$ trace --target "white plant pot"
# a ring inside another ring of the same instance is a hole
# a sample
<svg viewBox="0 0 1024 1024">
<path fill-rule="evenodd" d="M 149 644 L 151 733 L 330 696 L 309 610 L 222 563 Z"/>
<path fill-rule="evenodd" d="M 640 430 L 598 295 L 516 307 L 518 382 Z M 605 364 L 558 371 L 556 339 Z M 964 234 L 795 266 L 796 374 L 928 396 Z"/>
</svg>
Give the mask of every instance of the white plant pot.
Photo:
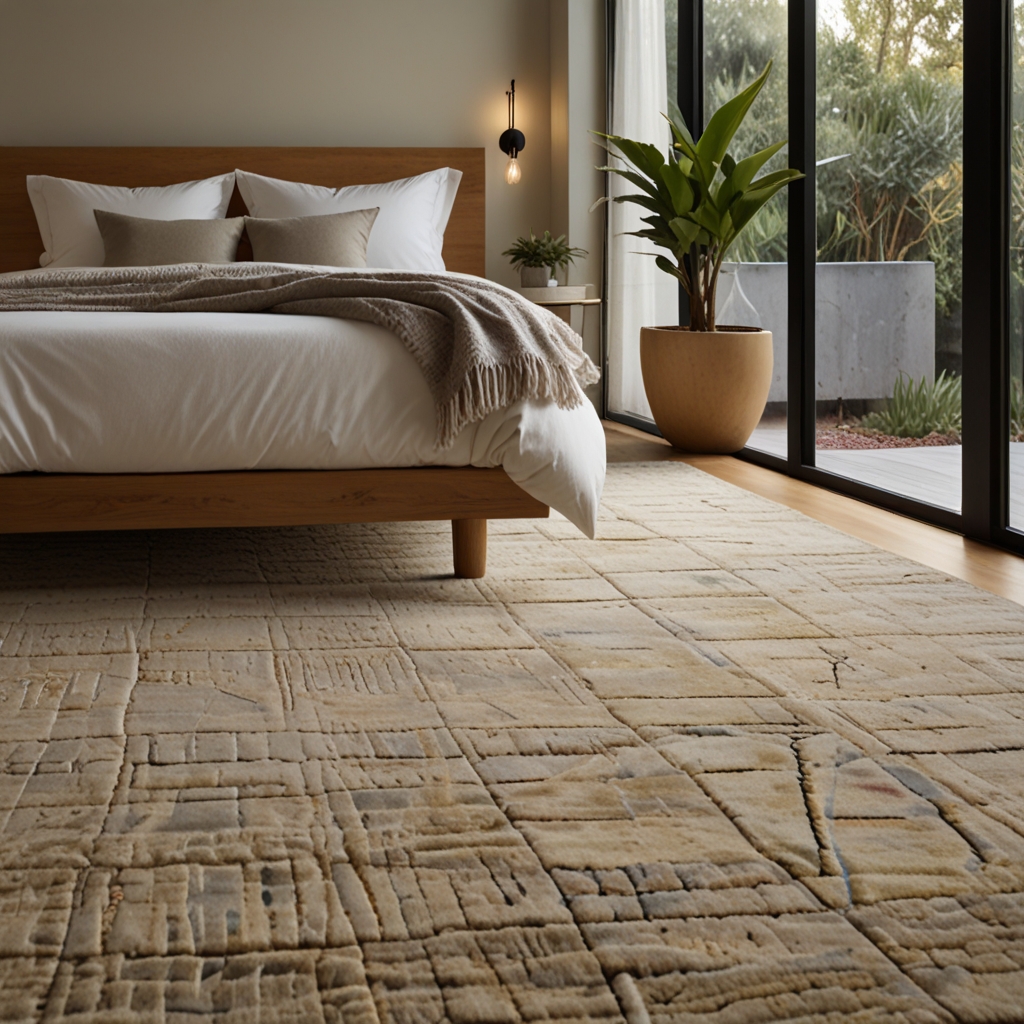
<svg viewBox="0 0 1024 1024">
<path fill-rule="evenodd" d="M 552 278 L 550 268 L 544 267 L 521 267 L 520 271 L 521 283 L 521 287 L 526 288 L 542 288 L 548 286 L 549 282 Z"/>
</svg>

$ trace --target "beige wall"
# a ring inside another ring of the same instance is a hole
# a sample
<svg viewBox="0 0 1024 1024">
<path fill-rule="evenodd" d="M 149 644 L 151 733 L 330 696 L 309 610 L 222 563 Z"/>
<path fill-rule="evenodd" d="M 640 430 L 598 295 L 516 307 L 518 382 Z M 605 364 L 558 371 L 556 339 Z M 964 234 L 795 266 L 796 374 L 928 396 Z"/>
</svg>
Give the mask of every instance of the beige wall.
<svg viewBox="0 0 1024 1024">
<path fill-rule="evenodd" d="M 487 152 L 487 274 L 511 285 L 517 280 L 501 254 L 516 235 L 549 226 L 550 172 L 549 0 L 0 0 L 0 145 L 349 145 L 484 146 Z M 512 188 L 503 181 L 505 159 L 496 142 L 507 122 L 505 92 L 512 77 L 517 79 L 517 123 L 526 133 L 522 183 Z"/>
</svg>

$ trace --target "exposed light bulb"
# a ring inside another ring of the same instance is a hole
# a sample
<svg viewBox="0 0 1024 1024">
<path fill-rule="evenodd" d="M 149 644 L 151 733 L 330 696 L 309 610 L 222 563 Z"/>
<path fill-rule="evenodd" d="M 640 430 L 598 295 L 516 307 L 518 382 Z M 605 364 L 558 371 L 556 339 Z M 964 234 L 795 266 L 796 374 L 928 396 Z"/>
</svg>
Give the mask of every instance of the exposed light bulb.
<svg viewBox="0 0 1024 1024">
<path fill-rule="evenodd" d="M 511 88 L 506 93 L 508 104 L 508 127 L 501 135 L 499 139 L 499 148 L 509 157 L 505 171 L 505 180 L 510 185 L 517 184 L 521 179 L 521 170 L 517 158 L 519 153 L 525 145 L 526 139 L 522 132 L 515 127 L 515 79 L 511 83 Z"/>
</svg>

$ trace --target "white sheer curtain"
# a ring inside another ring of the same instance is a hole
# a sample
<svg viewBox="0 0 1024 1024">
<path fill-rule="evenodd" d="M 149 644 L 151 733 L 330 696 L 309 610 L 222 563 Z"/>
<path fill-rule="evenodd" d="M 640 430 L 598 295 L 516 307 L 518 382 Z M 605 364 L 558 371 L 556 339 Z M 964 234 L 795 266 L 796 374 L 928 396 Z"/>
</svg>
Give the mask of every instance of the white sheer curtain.
<svg viewBox="0 0 1024 1024">
<path fill-rule="evenodd" d="M 659 251 L 646 241 L 623 233 L 644 228 L 641 218 L 646 212 L 634 205 L 609 203 L 608 272 L 608 409 L 651 419 L 642 381 L 639 353 L 640 327 L 678 324 L 678 287 L 674 279 L 657 269 L 652 253 Z M 616 0 L 615 9 L 613 91 L 610 133 L 655 145 L 666 152 L 670 130 L 662 114 L 667 111 L 665 23 L 665 0 Z M 611 174 L 611 196 L 636 191 L 626 180 Z"/>
</svg>

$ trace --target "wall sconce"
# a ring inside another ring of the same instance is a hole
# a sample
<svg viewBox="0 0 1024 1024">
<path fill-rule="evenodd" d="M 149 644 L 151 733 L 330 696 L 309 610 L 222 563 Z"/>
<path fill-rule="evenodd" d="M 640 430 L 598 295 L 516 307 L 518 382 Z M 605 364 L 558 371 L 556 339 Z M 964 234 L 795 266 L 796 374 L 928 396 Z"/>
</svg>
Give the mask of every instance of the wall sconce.
<svg viewBox="0 0 1024 1024">
<path fill-rule="evenodd" d="M 525 137 L 522 132 L 515 128 L 515 81 L 511 80 L 511 90 L 506 92 L 508 104 L 508 127 L 501 135 L 499 141 L 499 148 L 509 156 L 505 172 L 505 180 L 510 185 L 518 183 L 521 179 L 521 169 L 518 162 L 518 154 L 525 146 Z"/>
</svg>

